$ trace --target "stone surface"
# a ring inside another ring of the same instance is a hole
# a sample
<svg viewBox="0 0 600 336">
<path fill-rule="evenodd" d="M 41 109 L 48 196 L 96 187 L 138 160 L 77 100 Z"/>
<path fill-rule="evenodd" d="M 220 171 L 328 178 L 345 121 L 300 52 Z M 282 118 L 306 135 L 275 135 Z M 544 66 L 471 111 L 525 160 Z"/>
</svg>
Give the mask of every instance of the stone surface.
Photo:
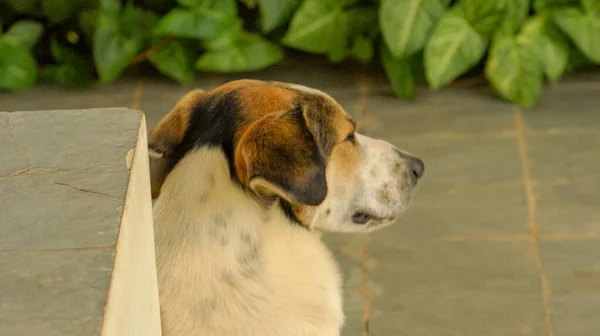
<svg viewBox="0 0 600 336">
<path fill-rule="evenodd" d="M 125 159 L 127 152 L 135 147 L 140 123 L 140 115 L 124 109 L 92 109 L 88 110 L 71 110 L 0 113 L 0 119 L 7 119 L 11 141 L 4 142 L 0 151 L 11 169 L 2 169 L 0 181 L 2 205 L 0 215 L 4 224 L 0 226 L 0 249 L 8 250 L 21 249 L 57 249 L 113 246 L 116 241 L 129 175 Z"/>
<path fill-rule="evenodd" d="M 593 176 L 569 179 L 560 177 L 553 181 L 536 181 L 533 185 L 538 208 L 537 221 L 541 232 L 549 234 L 583 234 L 596 233 L 600 234 L 600 173 Z"/>
<path fill-rule="evenodd" d="M 551 293 L 550 300 L 550 307 L 553 313 L 553 321 L 556 335 L 574 335 L 589 336 L 596 335 L 600 327 L 600 320 L 597 315 L 600 310 L 600 245 L 596 239 L 587 239 L 580 241 L 547 241 L 542 243 L 542 259 Z"/>
<path fill-rule="evenodd" d="M 528 136 L 527 140 L 532 179 L 537 180 L 546 180 L 582 178 L 583 177 L 592 178 L 598 175 L 600 171 L 600 129 L 593 133 L 582 133 L 576 132 L 557 135 L 543 136 Z"/>
<path fill-rule="evenodd" d="M 0 143 L 0 296 L 0 334 L 5 335 L 160 335 L 160 326 L 154 257 L 145 119 L 140 112 L 120 108 L 114 109 L 65 110 L 0 113 L 0 138 L 6 140 Z"/>
<path fill-rule="evenodd" d="M 0 303 L 0 328 L 2 335 L 13 336 L 46 335 L 51 336 L 82 335 L 99 335 L 103 316 L 103 307 L 106 301 L 114 259 L 112 249 L 97 249 L 78 251 L 73 250 L 53 251 L 36 250 L 30 251 L 0 251 L 0 295 L 3 299 Z"/>
<path fill-rule="evenodd" d="M 439 180 L 423 179 L 414 196 L 411 208 L 407 212 L 400 216 L 394 230 L 393 236 L 399 241 L 410 241 L 416 239 L 430 239 L 439 240 L 460 238 L 496 237 L 502 235 L 512 236 L 529 234 L 527 223 L 528 213 L 525 199 L 523 183 L 517 180 L 490 181 L 485 183 L 477 183 L 452 180 Z M 383 236 L 387 236 L 386 230 L 381 232 Z"/>
<path fill-rule="evenodd" d="M 408 243 L 394 241 L 392 232 L 386 235 L 380 234 L 373 237 L 368 256 L 372 259 L 369 276 L 378 293 L 373 299 L 373 309 L 371 327 L 372 335 L 522 335 L 545 335 L 545 328 L 539 278 L 535 265 L 534 250 L 529 242 L 472 242 L 450 243 L 428 242 Z"/>
</svg>

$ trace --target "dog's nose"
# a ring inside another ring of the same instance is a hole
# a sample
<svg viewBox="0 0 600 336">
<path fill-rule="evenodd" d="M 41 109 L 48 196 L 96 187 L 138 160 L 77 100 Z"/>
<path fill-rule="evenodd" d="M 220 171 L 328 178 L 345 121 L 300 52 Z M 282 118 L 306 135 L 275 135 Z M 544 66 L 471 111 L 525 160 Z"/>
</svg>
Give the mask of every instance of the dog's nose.
<svg viewBox="0 0 600 336">
<path fill-rule="evenodd" d="M 425 167 L 423 161 L 420 159 L 415 157 L 410 159 L 410 168 L 412 173 L 416 180 L 422 177 L 424 172 Z"/>
</svg>

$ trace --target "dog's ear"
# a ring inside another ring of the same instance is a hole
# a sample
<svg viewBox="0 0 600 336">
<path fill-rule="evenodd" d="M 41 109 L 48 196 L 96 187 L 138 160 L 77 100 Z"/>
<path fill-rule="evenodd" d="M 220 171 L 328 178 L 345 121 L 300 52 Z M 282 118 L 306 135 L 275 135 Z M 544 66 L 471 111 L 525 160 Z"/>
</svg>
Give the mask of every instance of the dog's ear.
<svg viewBox="0 0 600 336">
<path fill-rule="evenodd" d="M 197 89 L 189 92 L 178 101 L 175 106 L 158 124 L 151 132 L 148 141 L 152 199 L 158 197 L 161 187 L 177 160 L 173 155 L 183 140 L 189 124 L 190 115 L 194 107 L 200 100 L 205 93 L 202 89 Z"/>
<path fill-rule="evenodd" d="M 307 127 L 301 109 L 297 109 L 274 119 L 266 118 L 255 123 L 247 130 L 238 143 L 236 151 L 236 167 L 239 179 L 256 193 L 263 196 L 278 196 L 292 203 L 298 203 L 315 206 L 323 202 L 327 194 L 327 187 L 325 169 L 325 161 L 313 136 Z"/>
</svg>

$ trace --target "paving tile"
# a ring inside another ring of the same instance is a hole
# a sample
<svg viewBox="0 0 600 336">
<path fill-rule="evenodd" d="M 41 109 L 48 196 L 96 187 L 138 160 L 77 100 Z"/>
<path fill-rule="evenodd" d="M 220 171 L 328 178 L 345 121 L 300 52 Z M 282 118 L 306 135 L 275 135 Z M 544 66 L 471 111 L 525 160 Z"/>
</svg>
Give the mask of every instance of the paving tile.
<svg viewBox="0 0 600 336">
<path fill-rule="evenodd" d="M 446 180 L 480 182 L 487 182 L 497 180 L 522 180 L 522 173 L 516 140 L 512 138 L 480 138 L 476 137 L 457 139 L 436 140 L 432 139 L 422 139 L 418 137 L 411 138 L 390 136 L 382 136 L 383 139 L 390 142 L 399 148 L 412 153 L 422 159 L 425 164 L 425 174 L 422 180 Z"/>
<path fill-rule="evenodd" d="M 596 335 L 600 327 L 600 320 L 597 315 L 600 310 L 600 257 L 600 242 L 596 239 L 589 240 L 551 241 L 541 241 L 542 260 L 547 280 L 551 290 L 550 307 L 552 313 L 555 335 L 560 336 L 574 335 L 581 336 Z"/>
<path fill-rule="evenodd" d="M 188 90 L 174 90 L 172 87 L 170 92 L 166 90 L 160 93 L 155 93 L 150 90 L 145 89 L 140 109 L 144 112 L 147 122 L 148 133 L 150 133 L 158 123 L 175 105 L 179 99 L 183 97 Z"/>
<path fill-rule="evenodd" d="M 526 143 L 530 166 L 531 178 L 535 180 L 554 180 L 567 178 L 568 179 L 597 176 L 600 171 L 600 130 L 594 134 L 590 133 L 565 134 L 552 136 L 526 136 Z"/>
<path fill-rule="evenodd" d="M 541 294 L 534 252 L 532 244 L 528 241 L 494 242 L 472 242 L 454 243 L 416 240 L 412 242 L 398 241 L 395 237 L 396 232 L 388 227 L 387 234 L 382 230 L 372 237 L 372 242 L 368 249 L 368 255 L 375 263 L 370 272 L 371 280 L 381 287 L 382 297 L 389 298 L 405 295 L 422 295 L 426 294 L 449 295 L 485 295 L 494 293 L 495 295 L 519 298 L 525 297 L 536 298 Z"/>
<path fill-rule="evenodd" d="M 551 234 L 566 234 L 571 233 L 578 234 L 582 234 L 594 232 L 600 232 L 600 174 L 595 176 L 589 176 L 588 178 L 564 179 L 560 179 L 553 181 L 534 181 L 533 188 L 535 194 L 536 204 L 536 219 L 540 232 Z"/>
<path fill-rule="evenodd" d="M 484 183 L 463 182 L 450 180 L 438 181 L 425 178 L 420 181 L 413 197 L 412 203 L 406 212 L 399 217 L 397 222 L 393 227 L 393 234 L 403 240 L 422 239 L 438 239 L 458 237 L 494 237 L 502 235 L 529 235 L 529 230 L 527 226 L 528 215 L 523 184 L 519 180 L 499 181 L 491 181 Z M 376 235 L 385 235 L 392 234 L 386 229 Z"/>
<path fill-rule="evenodd" d="M 371 320 L 370 335 L 377 336 L 393 335 L 402 336 L 492 336 L 522 335 L 531 336 L 547 336 L 547 328 L 545 324 L 543 307 L 540 299 L 528 298 L 506 298 L 497 296 L 493 294 L 468 296 L 443 296 L 433 295 L 390 297 L 393 302 L 385 306 L 386 310 Z"/>
<path fill-rule="evenodd" d="M 378 295 L 373 297 L 373 318 L 371 327 L 375 335 L 517 335 L 522 330 L 524 335 L 543 335 L 544 318 L 539 276 L 537 272 L 534 250 L 530 241 L 445 243 L 426 241 L 407 242 L 394 240 L 394 230 L 389 230 L 385 235 L 382 229 L 377 235 L 373 235 L 368 251 L 370 266 L 369 278 Z"/>
<path fill-rule="evenodd" d="M 523 117 L 528 133 L 537 133 L 541 132 L 550 133 L 560 133 L 573 131 L 598 133 L 598 126 L 600 123 L 600 115 L 598 106 L 600 105 L 600 95 L 597 94 L 600 90 L 600 82 L 567 82 L 554 86 L 549 86 L 544 89 L 544 96 L 534 108 L 523 110 Z"/>
<path fill-rule="evenodd" d="M 107 247 L 115 244 L 121 214 L 123 210 L 123 198 L 127 186 L 128 172 L 109 174 L 104 176 L 84 174 L 75 177 L 64 175 L 55 178 L 53 173 L 42 171 L 33 175 L 10 178 L 0 178 L 0 217 L 3 223 L 0 227 L 0 250 L 77 248 L 92 247 Z M 108 189 L 113 193 L 121 193 L 120 198 L 115 198 L 101 192 Z M 86 184 L 69 183 L 73 178 Z"/>
<path fill-rule="evenodd" d="M 0 217 L 2 221 L 0 228 L 0 250 L 85 248 L 114 246 L 116 239 L 129 177 L 129 170 L 127 166 L 127 155 L 136 145 L 142 114 L 126 109 L 91 109 L 82 110 L 0 113 L 0 121 L 8 119 L 10 142 L 0 143 L 0 156 L 8 158 L 10 171 L 2 169 L 0 177 Z"/>
<path fill-rule="evenodd" d="M 3 336 L 29 336 L 40 335 L 51 336 L 74 335 L 98 335 L 104 308 L 113 261 L 112 251 L 69 251 L 53 252 L 41 251 L 19 252 L 0 252 L 0 298 L 0 318 Z"/>
<path fill-rule="evenodd" d="M 11 122 L 8 113 L 0 113 L 0 144 L 2 144 L 2 150 L 0 150 L 0 176 L 6 175 L 12 172 L 24 168 L 28 166 L 28 160 L 23 155 L 18 143 L 14 137 L 14 126 Z"/>
<path fill-rule="evenodd" d="M 42 111 L 18 113 L 8 113 L 12 127 L 12 134 L 22 153 L 31 167 L 42 167 L 67 170 L 75 168 L 81 172 L 103 172 L 127 169 L 125 159 L 127 152 L 135 146 L 141 117 L 141 113 L 133 113 L 129 109 L 99 109 L 55 111 Z M 89 122 L 91 116 L 95 116 L 94 123 Z"/>
<path fill-rule="evenodd" d="M 81 109 L 115 107 L 126 107 L 132 105 L 136 82 L 128 78 L 124 78 L 116 82 L 108 84 L 97 84 L 90 88 L 82 89 L 67 89 L 44 84 L 40 84 L 33 88 L 23 92 L 17 93 L 0 93 L 1 109 L 8 112 L 56 109 Z"/>
<path fill-rule="evenodd" d="M 424 92 L 413 101 L 401 101 L 391 95 L 373 94 L 368 97 L 365 110 L 369 119 L 368 128 L 369 132 L 380 137 L 412 137 L 417 136 L 436 139 L 435 140 L 468 136 L 501 137 L 512 137 L 514 133 L 514 122 L 512 108 L 509 104 L 490 97 L 479 90 L 453 89 L 449 89 L 434 93 Z"/>
</svg>

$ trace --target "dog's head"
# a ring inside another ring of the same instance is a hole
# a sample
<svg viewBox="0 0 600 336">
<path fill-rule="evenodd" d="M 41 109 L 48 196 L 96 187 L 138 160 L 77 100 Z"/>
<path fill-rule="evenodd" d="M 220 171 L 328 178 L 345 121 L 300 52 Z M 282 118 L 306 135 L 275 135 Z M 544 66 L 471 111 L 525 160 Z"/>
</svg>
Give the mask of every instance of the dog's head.
<svg viewBox="0 0 600 336">
<path fill-rule="evenodd" d="M 158 197 L 162 185 L 172 168 L 188 153 L 204 146 L 220 147 L 228 160 L 232 179 L 261 202 L 277 201 L 285 213 L 293 220 L 310 228 L 323 231 L 370 231 L 388 224 L 409 206 L 412 191 L 424 170 L 423 161 L 396 148 L 389 143 L 357 134 L 354 121 L 334 99 L 322 92 L 298 85 L 250 80 L 238 80 L 223 85 L 209 92 L 195 90 L 183 97 L 150 134 L 149 141 L 153 197 Z"/>
</svg>

